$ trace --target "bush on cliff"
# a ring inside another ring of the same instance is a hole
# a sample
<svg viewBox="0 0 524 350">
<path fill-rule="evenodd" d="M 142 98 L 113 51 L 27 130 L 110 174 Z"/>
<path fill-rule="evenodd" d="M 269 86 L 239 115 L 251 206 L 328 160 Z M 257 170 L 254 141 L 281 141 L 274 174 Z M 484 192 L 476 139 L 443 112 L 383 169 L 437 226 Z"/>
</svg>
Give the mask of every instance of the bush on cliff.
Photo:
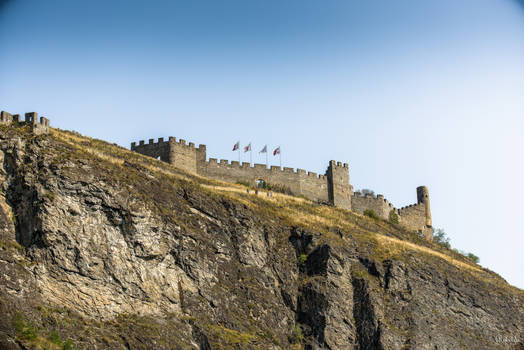
<svg viewBox="0 0 524 350">
<path fill-rule="evenodd" d="M 379 218 L 377 214 L 372 210 L 368 209 L 364 210 L 364 215 L 365 215 L 373 219 L 378 220 Z"/>
</svg>

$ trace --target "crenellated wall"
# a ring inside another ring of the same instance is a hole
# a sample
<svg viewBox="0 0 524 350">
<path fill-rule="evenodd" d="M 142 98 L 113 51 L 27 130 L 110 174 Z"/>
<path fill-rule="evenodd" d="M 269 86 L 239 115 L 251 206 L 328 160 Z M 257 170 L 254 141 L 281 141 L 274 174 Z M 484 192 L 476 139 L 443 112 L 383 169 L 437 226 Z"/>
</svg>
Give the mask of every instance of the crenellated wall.
<svg viewBox="0 0 524 350">
<path fill-rule="evenodd" d="M 33 133 L 37 134 L 47 134 L 49 130 L 50 120 L 44 117 L 40 117 L 40 120 L 38 120 L 38 113 L 34 112 L 25 113 L 25 120 L 21 122 L 20 115 L 17 114 L 13 115 L 4 111 L 0 111 L 0 124 L 8 125 L 13 123 L 22 125 L 24 124 L 30 126 Z"/>
<path fill-rule="evenodd" d="M 268 169 L 265 164 L 257 164 L 253 166 L 245 162 L 241 164 L 236 161 L 218 160 L 212 157 L 207 162 L 206 145 L 200 145 L 197 149 L 192 141 L 188 144 L 182 139 L 177 142 L 175 137 L 169 137 L 168 142 L 161 138 L 156 142 L 151 138 L 147 144 L 143 141 L 131 143 L 131 150 L 168 162 L 179 168 L 189 172 L 212 178 L 230 182 L 236 182 L 241 181 L 256 184 L 259 179 L 271 184 L 277 184 L 287 187 L 294 194 L 298 196 L 302 195 L 310 200 L 332 204 L 350 210 L 351 208 L 351 187 L 349 183 L 349 169 L 347 163 L 331 161 L 325 175 L 319 175 L 313 172 L 307 172 L 302 169 L 282 168 L 274 166 Z"/>
<path fill-rule="evenodd" d="M 425 237 L 429 238 L 432 233 L 431 226 L 426 226 L 426 207 L 424 203 L 416 203 L 399 209 L 400 224 L 409 229 L 421 232 Z"/>
<path fill-rule="evenodd" d="M 188 145 L 183 138 L 177 142 L 175 137 L 169 137 L 168 142 L 161 138 L 155 143 L 151 138 L 147 144 L 143 141 L 131 144 L 131 150 L 168 162 L 183 170 L 203 176 L 233 183 L 241 181 L 255 185 L 259 179 L 271 184 L 276 184 L 287 187 L 294 195 L 303 196 L 313 201 L 326 203 L 362 214 L 368 209 L 373 211 L 382 219 L 389 220 L 391 210 L 399 216 L 399 223 L 409 229 L 423 233 L 429 238 L 431 229 L 431 215 L 429 207 L 429 194 L 426 187 L 417 187 L 417 195 L 418 203 L 398 210 L 382 195 L 364 195 L 359 192 L 354 193 L 350 181 L 348 164 L 331 160 L 324 175 L 320 175 L 300 169 L 272 166 L 268 168 L 263 164 L 240 163 L 236 161 L 218 160 L 214 157 L 207 160 L 206 145 L 195 146 L 191 141 Z"/>
<path fill-rule="evenodd" d="M 206 145 L 200 145 L 197 149 L 192 141 L 187 145 L 185 140 L 181 139 L 177 142 L 176 137 L 170 137 L 166 142 L 163 138 L 159 138 L 157 142 L 154 142 L 154 139 L 149 139 L 147 144 L 142 139 L 137 145 L 136 142 L 131 143 L 131 150 L 135 151 L 142 154 L 168 162 L 179 168 L 192 173 L 198 173 L 198 162 L 205 162 L 206 156 Z"/>
<path fill-rule="evenodd" d="M 210 158 L 208 162 L 200 163 L 199 172 L 200 175 L 230 182 L 244 181 L 255 185 L 257 180 L 262 180 L 271 184 L 279 184 L 288 187 L 294 195 L 302 195 L 311 200 L 326 202 L 328 201 L 328 190 L 327 177 L 324 175 L 318 175 L 313 172 L 307 172 L 302 169 L 296 169 L 285 167 L 282 169 L 277 166 L 272 166 L 268 169 L 265 164 L 255 164 L 251 166 L 246 161 L 241 164 L 237 161 L 228 162 L 227 160 L 218 160 L 214 158 Z"/>
<path fill-rule="evenodd" d="M 369 194 L 363 194 L 359 192 L 354 192 L 351 198 L 352 206 L 352 210 L 360 214 L 363 214 L 365 210 L 371 210 L 380 217 L 388 221 L 391 210 L 394 210 L 398 215 L 398 210 L 386 199 L 380 194 L 376 196 Z"/>
<path fill-rule="evenodd" d="M 389 220 L 391 210 L 399 216 L 399 224 L 410 230 L 419 232 L 429 239 L 432 237 L 431 216 L 429 205 L 429 194 L 426 186 L 421 186 L 417 188 L 417 204 L 413 204 L 399 209 L 395 208 L 383 195 L 363 194 L 359 192 L 354 192 L 351 198 L 353 211 L 358 213 L 363 214 L 365 210 L 371 210 L 382 219 Z"/>
<path fill-rule="evenodd" d="M 169 142 L 164 140 L 163 138 L 159 138 L 155 144 L 154 139 L 149 139 L 148 143 L 146 143 L 143 140 L 139 141 L 138 146 L 135 142 L 131 143 L 131 150 L 151 157 L 159 159 L 168 163 L 170 159 L 169 157 L 170 151 Z"/>
</svg>

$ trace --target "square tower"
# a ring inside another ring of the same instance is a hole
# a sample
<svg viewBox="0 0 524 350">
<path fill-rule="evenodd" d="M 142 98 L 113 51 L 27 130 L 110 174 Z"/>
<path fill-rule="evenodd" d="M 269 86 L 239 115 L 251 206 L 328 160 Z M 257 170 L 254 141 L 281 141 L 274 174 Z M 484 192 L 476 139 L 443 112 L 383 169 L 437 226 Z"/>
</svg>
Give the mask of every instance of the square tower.
<svg viewBox="0 0 524 350">
<path fill-rule="evenodd" d="M 349 210 L 351 210 L 351 189 L 349 175 L 349 169 L 347 163 L 336 162 L 331 159 L 326 173 L 328 184 L 328 195 L 329 201 L 332 205 Z"/>
</svg>

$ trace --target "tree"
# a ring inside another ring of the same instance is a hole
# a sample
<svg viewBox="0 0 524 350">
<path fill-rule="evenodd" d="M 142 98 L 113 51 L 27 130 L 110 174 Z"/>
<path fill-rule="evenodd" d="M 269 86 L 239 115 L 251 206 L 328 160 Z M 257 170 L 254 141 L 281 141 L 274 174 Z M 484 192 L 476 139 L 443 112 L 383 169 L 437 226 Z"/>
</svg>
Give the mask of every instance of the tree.
<svg viewBox="0 0 524 350">
<path fill-rule="evenodd" d="M 369 189 L 363 189 L 360 191 L 362 194 L 363 195 L 369 195 L 374 196 L 374 191 Z"/>
<path fill-rule="evenodd" d="M 472 253 L 468 253 L 467 256 L 467 257 L 471 259 L 476 263 L 478 264 L 480 260 L 479 257 Z"/>
<path fill-rule="evenodd" d="M 449 249 L 450 247 L 450 239 L 447 235 L 443 229 L 433 229 L 433 240 L 437 243 L 444 247 Z"/>
<path fill-rule="evenodd" d="M 391 210 L 389 214 L 389 219 L 391 223 L 395 224 L 399 224 L 399 217 L 395 210 Z"/>
</svg>

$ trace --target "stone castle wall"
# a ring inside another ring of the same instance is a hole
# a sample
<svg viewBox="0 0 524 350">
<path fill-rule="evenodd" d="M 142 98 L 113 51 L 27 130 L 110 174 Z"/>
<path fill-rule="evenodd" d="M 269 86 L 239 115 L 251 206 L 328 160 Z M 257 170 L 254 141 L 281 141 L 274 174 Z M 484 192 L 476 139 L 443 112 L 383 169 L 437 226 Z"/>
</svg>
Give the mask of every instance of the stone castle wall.
<svg viewBox="0 0 524 350">
<path fill-rule="evenodd" d="M 25 121 L 21 121 L 20 115 L 16 114 L 13 115 L 4 111 L 0 111 L 0 124 L 6 125 L 13 124 L 25 124 L 30 126 L 33 133 L 38 134 L 47 134 L 49 130 L 50 120 L 44 117 L 40 117 L 40 120 L 38 120 L 38 113 L 34 112 L 25 113 Z"/>
<path fill-rule="evenodd" d="M 201 163 L 198 172 L 200 175 L 229 182 L 235 182 L 242 181 L 255 185 L 258 179 L 270 184 L 279 184 L 289 188 L 292 193 L 296 195 L 302 195 L 311 200 L 316 201 L 328 202 L 328 184 L 326 175 L 319 175 L 313 172 L 307 172 L 302 169 L 296 169 L 284 167 L 283 169 L 277 166 L 272 166 L 268 169 L 265 164 L 256 164 L 252 167 L 250 163 L 244 162 L 241 164 L 237 161 L 228 162 L 227 160 L 219 160 L 210 157 L 208 162 Z"/>
<path fill-rule="evenodd" d="M 363 215 L 365 210 L 371 210 L 382 219 L 389 220 L 391 210 L 399 216 L 399 224 L 410 230 L 419 232 L 430 239 L 432 234 L 431 222 L 431 218 L 428 207 L 429 203 L 429 195 L 426 187 L 421 186 L 417 188 L 417 204 L 413 204 L 399 209 L 395 208 L 383 195 L 363 194 L 359 192 L 354 192 L 351 198 L 353 211 Z"/>
<path fill-rule="evenodd" d="M 138 145 L 134 142 L 131 145 L 131 150 L 135 151 L 141 154 L 145 155 L 162 160 L 162 161 L 169 162 L 170 160 L 169 156 L 170 152 L 169 142 L 165 142 L 163 138 L 159 138 L 157 143 L 154 142 L 154 139 L 149 139 L 149 141 L 146 145 L 145 141 L 140 141 Z"/>
<path fill-rule="evenodd" d="M 177 143 L 174 137 L 169 137 L 170 153 L 170 163 L 177 167 L 185 170 L 191 173 L 203 175 L 199 171 L 200 164 L 205 163 L 206 157 L 206 145 L 200 145 L 197 149 L 194 143 L 191 142 L 187 145 L 185 140 L 181 139 Z"/>
<path fill-rule="evenodd" d="M 426 225 L 426 205 L 423 203 L 416 203 L 399 209 L 400 224 L 405 227 L 412 230 L 421 232 L 426 238 L 430 238 L 432 234 L 431 226 Z"/>
<path fill-rule="evenodd" d="M 156 143 L 154 139 L 149 139 L 148 143 L 141 141 L 137 144 L 133 142 L 130 150 L 168 162 L 183 170 L 203 176 L 229 182 L 245 182 L 255 185 L 259 179 L 271 184 L 277 184 L 288 188 L 294 195 L 303 196 L 311 200 L 325 203 L 330 202 L 337 206 L 347 209 L 351 209 L 351 188 L 349 184 L 349 173 L 348 164 L 339 162 L 331 161 L 325 175 L 321 175 L 300 169 L 272 166 L 268 169 L 265 164 L 256 164 L 252 166 L 246 162 L 240 163 L 236 161 L 218 160 L 212 157 L 207 162 L 206 145 L 200 145 L 196 147 L 191 141 L 188 145 L 183 138 L 177 142 L 175 137 L 169 137 L 168 142 L 160 137 Z"/>
<path fill-rule="evenodd" d="M 371 210 L 381 218 L 388 220 L 390 213 L 392 210 L 399 215 L 398 211 L 383 195 L 379 195 L 375 196 L 371 194 L 363 194 L 359 192 L 354 192 L 351 198 L 352 206 L 352 210 L 360 214 L 363 214 L 365 210 Z"/>
<path fill-rule="evenodd" d="M 139 141 L 138 146 L 134 141 L 131 145 L 131 150 L 173 164 L 174 166 L 192 173 L 198 173 L 198 162 L 205 162 L 206 156 L 206 145 L 201 145 L 197 148 L 195 148 L 195 144 L 191 142 L 187 145 L 185 140 L 181 139 L 177 142 L 175 137 L 170 137 L 166 142 L 163 138 L 159 138 L 157 142 L 154 142 L 154 139 L 149 139 L 147 144 L 143 141 Z"/>
<path fill-rule="evenodd" d="M 195 146 L 191 141 L 188 145 L 183 138 L 177 142 L 175 137 L 170 137 L 167 142 L 161 137 L 156 144 L 152 138 L 147 144 L 143 141 L 131 144 L 131 150 L 168 162 L 185 171 L 203 176 L 228 182 L 246 182 L 256 186 L 258 179 L 270 184 L 276 184 L 288 188 L 293 195 L 302 196 L 316 202 L 329 203 L 335 206 L 363 214 L 365 210 L 371 210 L 381 218 L 388 220 L 392 210 L 399 216 L 399 223 L 408 229 L 420 232 L 429 237 L 431 230 L 431 216 L 429 206 L 429 195 L 426 187 L 417 188 L 417 204 L 399 209 L 395 208 L 383 195 L 364 195 L 359 192 L 353 192 L 350 182 L 348 163 L 330 161 L 325 174 L 321 175 L 301 169 L 273 166 L 268 169 L 265 164 L 251 164 L 247 162 L 220 160 L 213 158 L 207 160 L 206 145 Z"/>
</svg>

